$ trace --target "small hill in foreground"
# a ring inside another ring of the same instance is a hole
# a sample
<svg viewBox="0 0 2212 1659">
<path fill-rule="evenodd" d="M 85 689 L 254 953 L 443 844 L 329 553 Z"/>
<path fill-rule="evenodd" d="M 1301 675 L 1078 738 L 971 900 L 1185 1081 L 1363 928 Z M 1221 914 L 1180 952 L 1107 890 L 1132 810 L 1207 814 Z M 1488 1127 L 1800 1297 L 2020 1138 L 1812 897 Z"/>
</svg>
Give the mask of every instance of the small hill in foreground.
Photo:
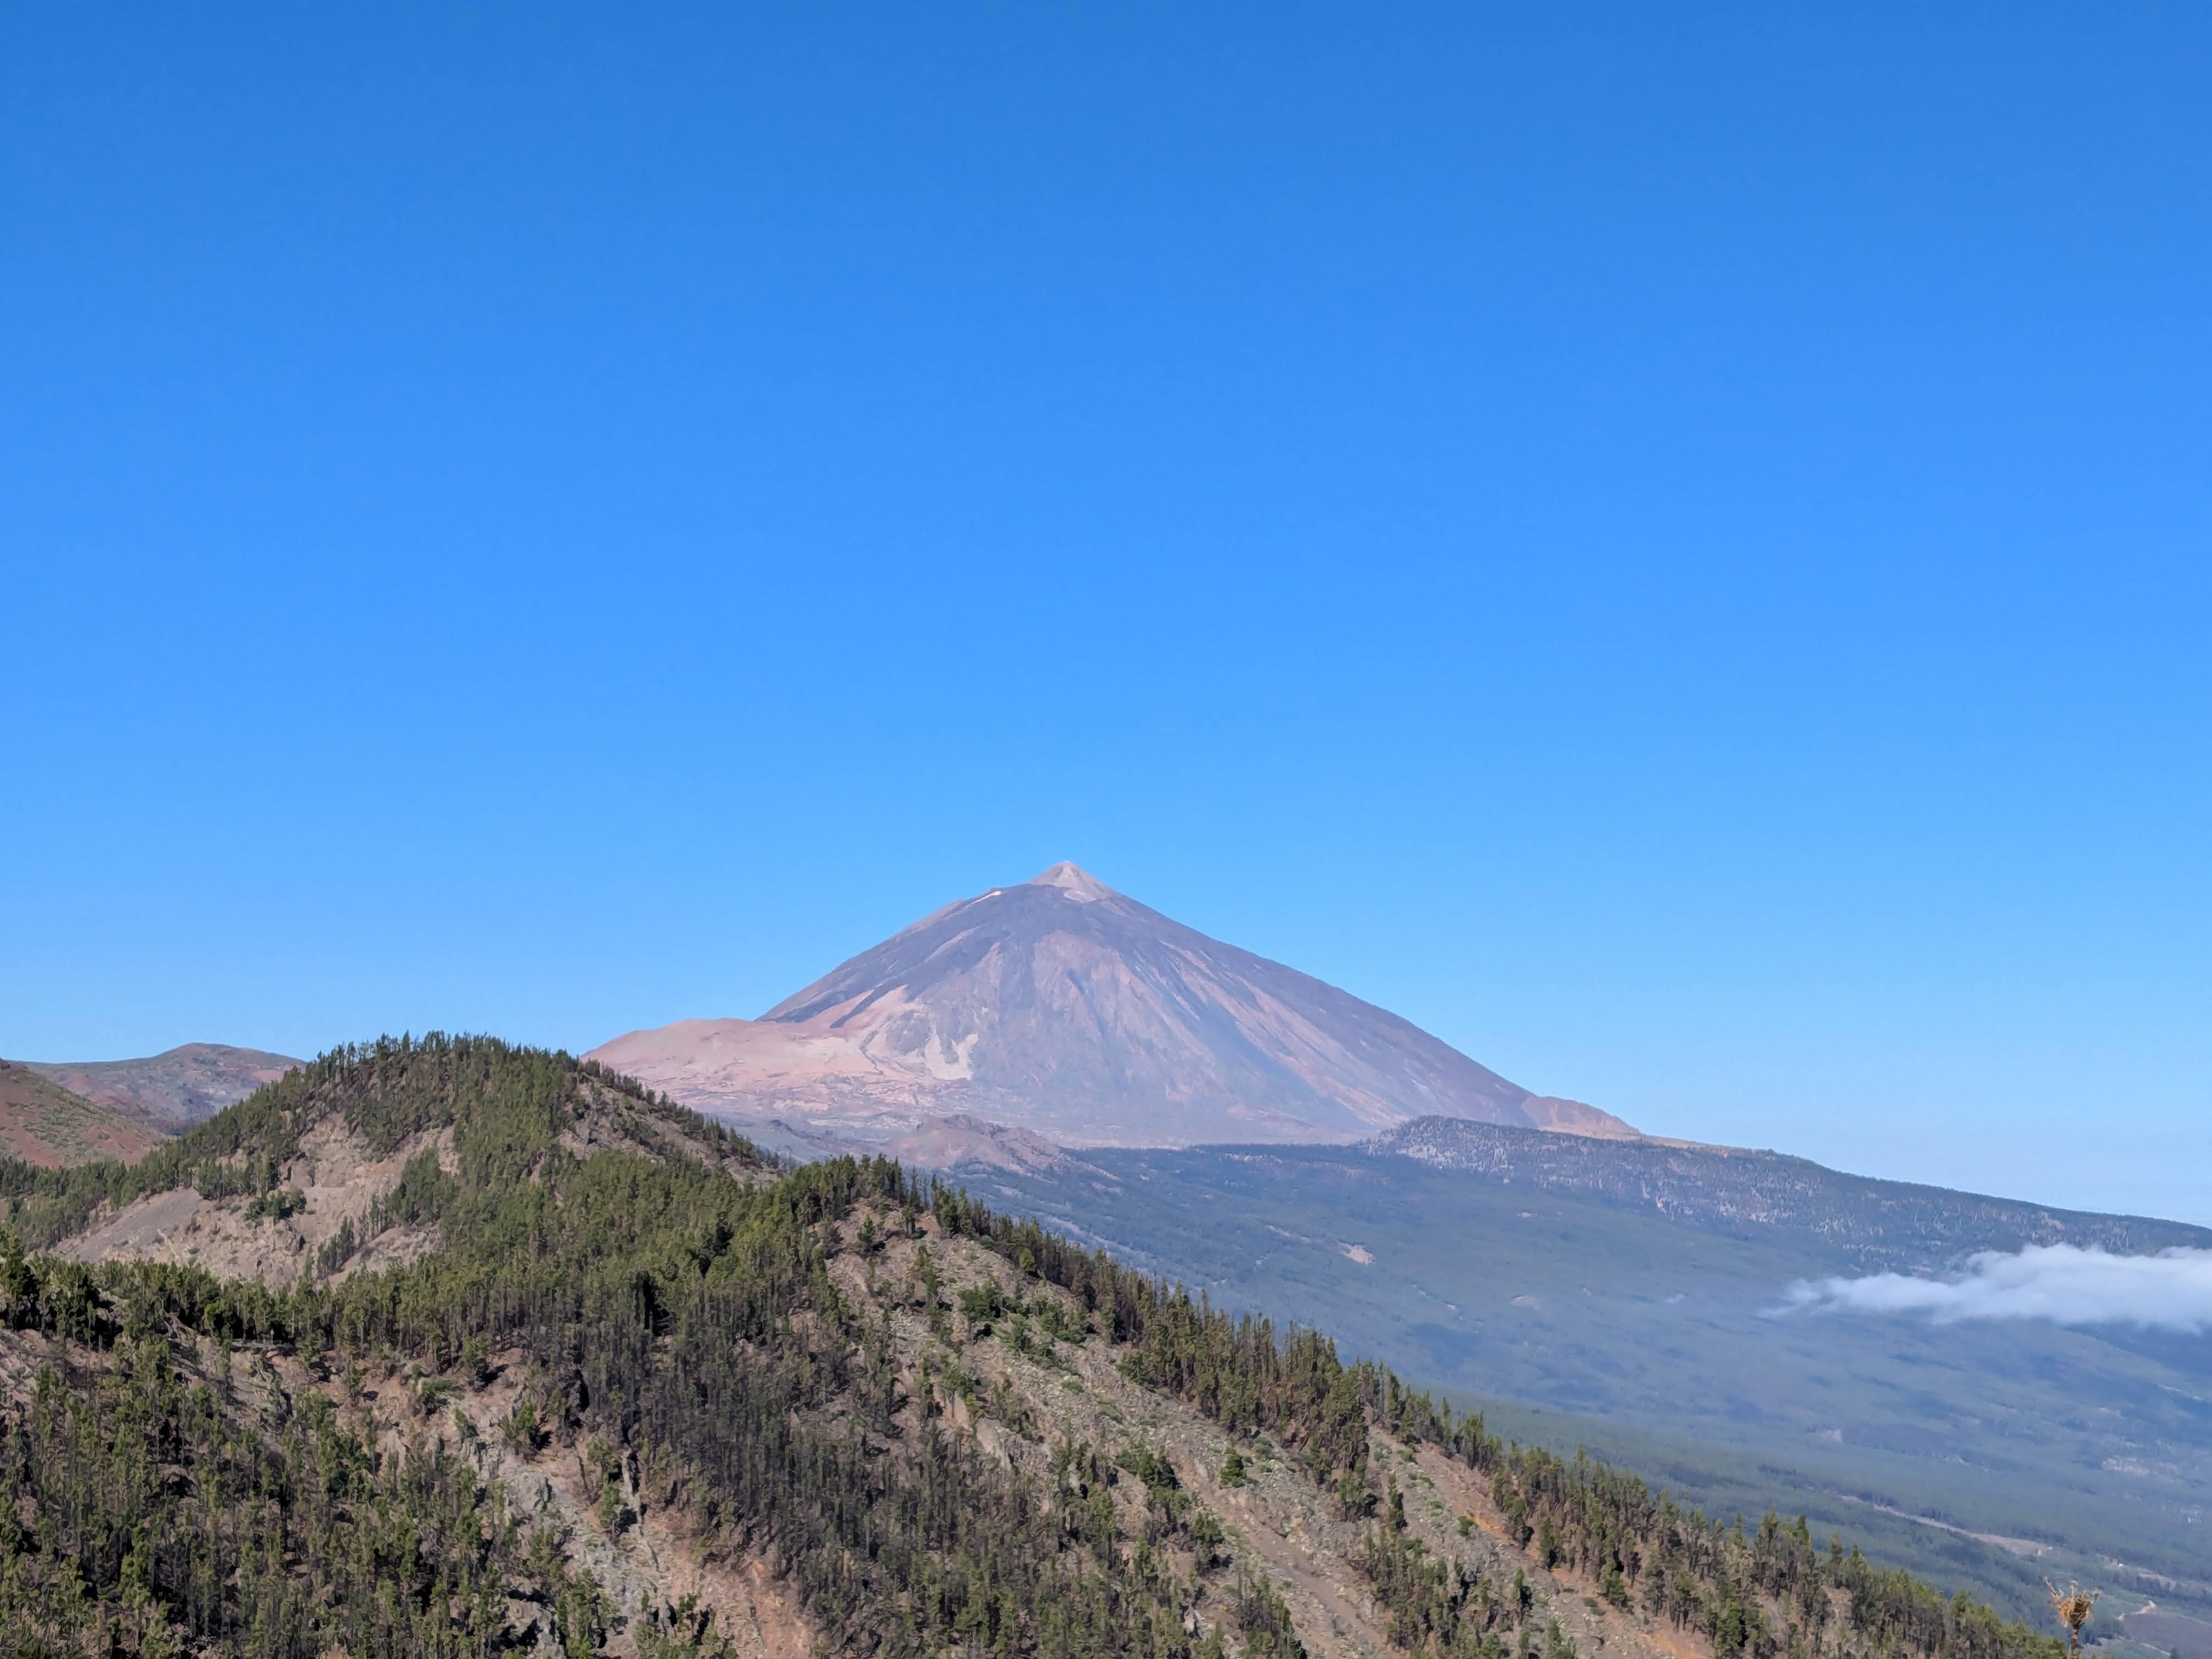
<svg viewBox="0 0 2212 1659">
<path fill-rule="evenodd" d="M 1516 1449 L 1315 1335 L 1239 1320 L 879 1158 L 781 1169 L 667 1101 L 591 1065 L 477 1039 L 429 1039 L 326 1055 L 141 1163 L 39 1173 L 0 1163 L 11 1238 L 0 1255 L 0 1626 L 28 1651 L 159 1656 L 691 1655 L 1382 1659 L 1386 1655 L 1610 1659 L 2059 1659 L 2058 1644 L 1774 1518 L 1746 1530 L 1707 1521 L 1603 1466 Z M 87 1243 L 133 1206 L 187 1190 L 240 1228 L 312 1216 L 326 1230 L 294 1272 L 240 1279 Z M 298 1184 L 341 1142 L 360 1164 L 401 1159 L 390 1181 Z M 417 1241 L 404 1261 L 366 1254 L 402 1229 Z M 22 1234 L 100 1259 L 23 1254 Z"/>
<path fill-rule="evenodd" d="M 938 1118 L 960 1115 L 1028 1130 L 1060 1146 L 1182 1146 L 1214 1142 L 1346 1142 L 1427 1114 L 1589 1134 L 1632 1134 L 1627 1125 L 1594 1107 L 1537 1094 L 1501 1077 L 1402 1018 L 1303 973 L 1199 933 L 1063 862 L 1028 881 L 948 905 L 845 963 L 756 1019 L 688 1020 L 615 1038 L 591 1055 L 702 1110 L 746 1121 L 778 1120 L 884 1145 Z"/>
<path fill-rule="evenodd" d="M 23 1064 L 0 1060 L 0 1152 L 46 1169 L 104 1158 L 130 1161 L 141 1157 L 167 1138 L 161 1132 L 67 1089 Z"/>
</svg>

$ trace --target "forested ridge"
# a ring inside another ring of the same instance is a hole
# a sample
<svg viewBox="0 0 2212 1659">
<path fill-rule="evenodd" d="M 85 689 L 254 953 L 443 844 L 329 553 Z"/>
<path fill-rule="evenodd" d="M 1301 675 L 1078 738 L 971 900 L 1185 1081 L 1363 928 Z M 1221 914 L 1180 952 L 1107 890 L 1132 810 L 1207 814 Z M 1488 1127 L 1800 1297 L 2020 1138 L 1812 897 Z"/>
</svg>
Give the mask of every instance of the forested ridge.
<svg viewBox="0 0 2212 1659">
<path fill-rule="evenodd" d="M 2057 1659 L 2060 1644 L 1771 1516 L 1751 1530 L 1680 1510 L 1620 1471 L 1509 1445 L 1375 1365 L 1343 1363 L 1324 1336 L 1237 1318 L 882 1159 L 778 1168 L 725 1131 L 587 1063 L 479 1038 L 429 1037 L 341 1050 L 284 1078 L 141 1162 L 48 1172 L 0 1164 L 0 1624 L 8 1655 L 435 1656 L 728 1651 L 732 1634 L 694 1600 L 643 1603 L 611 1589 L 599 1540 L 675 1515 L 709 1559 L 765 1560 L 826 1651 L 863 1654 L 1287 1656 L 1304 1651 L 1282 1595 L 1171 1461 L 1150 1447 L 1050 1438 L 1000 1359 L 1066 1370 L 1070 1353 L 1111 1353 L 1121 1375 L 1200 1414 L 1228 1439 L 1218 1487 L 1279 1453 L 1361 1534 L 1352 1557 L 1406 1651 L 1566 1659 L 1573 1644 L 1531 1586 L 1555 1577 L 1620 1611 L 1693 1634 L 1719 1658 Z M 309 1130 L 336 1123 L 380 1157 L 415 1150 L 391 1189 L 277 1285 L 148 1261 L 79 1263 L 36 1253 L 137 1197 L 182 1187 L 273 1214 L 290 1201 L 283 1175 Z M 1388 1447 L 1435 1449 L 1475 1474 L 1527 1574 L 1417 1537 Z M 398 1227 L 434 1237 L 438 1248 L 409 1264 L 365 1272 L 356 1252 Z M 589 1516 L 562 1518 L 517 1474 L 574 1468 Z"/>
</svg>

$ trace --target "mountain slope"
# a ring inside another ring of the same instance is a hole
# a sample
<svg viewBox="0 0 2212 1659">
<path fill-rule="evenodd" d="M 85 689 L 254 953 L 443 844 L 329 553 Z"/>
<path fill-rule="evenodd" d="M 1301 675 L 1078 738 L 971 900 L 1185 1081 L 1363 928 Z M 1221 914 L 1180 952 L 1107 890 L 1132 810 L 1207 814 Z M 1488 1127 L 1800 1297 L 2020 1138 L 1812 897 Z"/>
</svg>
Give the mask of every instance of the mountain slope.
<svg viewBox="0 0 2212 1659">
<path fill-rule="evenodd" d="M 2059 1658 L 2057 1644 L 1774 1520 L 1748 1533 L 1684 1510 L 1610 1469 L 1521 1450 L 1313 1335 L 1239 1322 L 884 1161 L 836 1160 L 781 1173 L 702 1121 L 596 1066 L 477 1039 L 430 1039 L 330 1055 L 205 1124 L 150 1173 L 0 1171 L 13 1224 L 40 1237 L 106 1219 L 167 1177 L 268 1220 L 267 1181 L 318 1139 L 350 1135 L 379 1158 L 419 1147 L 374 1207 L 376 1224 L 419 1228 L 434 1243 L 412 1263 L 380 1267 L 319 1252 L 288 1286 L 222 1281 L 188 1266 L 0 1254 L 0 1625 L 25 1651 L 255 1656 L 738 1654 L 1267 1659 L 1616 1655 L 1621 1659 Z"/>
<path fill-rule="evenodd" d="M 945 907 L 751 1020 L 687 1021 L 614 1039 L 592 1056 L 696 1108 L 736 1117 L 801 1119 L 882 1139 L 933 1117 L 961 1113 L 1033 1130 L 1061 1145 L 1185 1145 L 1216 1141 L 1343 1142 L 1425 1114 L 1606 1134 L 1632 1132 L 1596 1109 L 1540 1096 L 1509 1082 L 1398 1017 L 1307 975 L 1186 928 L 1063 863 L 1026 883 Z"/>
<path fill-rule="evenodd" d="M 140 1157 L 166 1139 L 161 1133 L 98 1103 L 81 1097 L 23 1064 L 0 1060 L 0 1152 L 48 1169 L 104 1158 L 128 1160 Z"/>
<path fill-rule="evenodd" d="M 1918 1318 L 1778 1313 L 1793 1282 L 1872 1272 L 1942 1273 L 1970 1251 L 2060 1243 L 2135 1253 L 2212 1246 L 2206 1230 L 2139 1218 L 2106 1217 L 1850 1176 L 1771 1154 L 1576 1139 L 1479 1124 L 1431 1121 L 1391 1131 L 1363 1146 L 1091 1150 L 1058 1167 L 973 1163 L 953 1171 L 979 1194 L 1213 1298 L 1316 1326 L 1430 1385 L 1511 1406 L 1515 1432 L 1569 1448 L 1585 1443 L 1694 1486 L 1704 1503 L 1782 1504 L 1878 1540 L 1891 1562 L 1941 1559 L 1980 1592 L 2024 1606 L 2048 1571 L 2092 1572 L 2108 1556 L 2174 1580 L 2106 1578 L 2136 1594 L 2203 1605 L 2212 1590 L 2195 1537 L 2212 1493 L 2212 1339 L 2011 1321 L 1935 1325 Z M 2027 1540 L 2028 1556 L 1883 1513 L 1873 1505 L 1933 1517 L 1970 1534 Z"/>
<path fill-rule="evenodd" d="M 302 1064 L 296 1060 L 267 1052 L 210 1043 L 191 1043 L 141 1059 L 87 1062 L 26 1062 L 31 1069 L 79 1095 L 107 1106 L 147 1127 L 171 1134 L 196 1124 Z"/>
</svg>

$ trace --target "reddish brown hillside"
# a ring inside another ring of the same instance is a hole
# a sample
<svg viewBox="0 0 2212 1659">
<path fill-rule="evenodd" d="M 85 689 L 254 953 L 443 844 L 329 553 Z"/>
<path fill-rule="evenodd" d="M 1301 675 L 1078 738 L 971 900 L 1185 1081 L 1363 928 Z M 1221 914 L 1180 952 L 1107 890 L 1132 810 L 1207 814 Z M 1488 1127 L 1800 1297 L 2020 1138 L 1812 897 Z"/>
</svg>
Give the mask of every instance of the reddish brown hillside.
<svg viewBox="0 0 2212 1659">
<path fill-rule="evenodd" d="M 131 1162 L 161 1143 L 166 1136 L 69 1091 L 21 1065 L 0 1060 L 0 1151 L 48 1169 L 108 1157 Z"/>
</svg>

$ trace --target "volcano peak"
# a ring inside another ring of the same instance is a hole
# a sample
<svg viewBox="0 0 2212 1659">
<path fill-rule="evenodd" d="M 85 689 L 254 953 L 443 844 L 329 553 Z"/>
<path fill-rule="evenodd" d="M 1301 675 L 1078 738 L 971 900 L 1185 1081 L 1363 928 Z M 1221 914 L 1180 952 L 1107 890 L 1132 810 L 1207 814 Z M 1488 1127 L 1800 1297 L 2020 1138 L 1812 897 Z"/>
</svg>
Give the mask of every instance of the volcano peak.
<svg viewBox="0 0 2212 1659">
<path fill-rule="evenodd" d="M 1071 861 L 1064 860 L 1054 864 L 1024 884 L 1057 888 L 1072 899 L 1087 902 L 1117 896 L 1113 890 Z"/>
<path fill-rule="evenodd" d="M 1627 1127 L 1593 1108 L 1565 1108 L 1502 1078 L 1407 1021 L 1310 976 L 1203 935 L 1110 888 L 1071 862 L 1057 863 L 1027 882 L 935 911 L 771 1008 L 757 1020 L 692 1021 L 623 1036 L 592 1056 L 697 1109 L 752 1121 L 785 1119 L 888 1142 L 927 1121 L 962 1114 L 1036 1132 L 1062 1146 L 1167 1146 L 1229 1142 L 1348 1142 L 1428 1115 L 1585 1133 Z"/>
</svg>

